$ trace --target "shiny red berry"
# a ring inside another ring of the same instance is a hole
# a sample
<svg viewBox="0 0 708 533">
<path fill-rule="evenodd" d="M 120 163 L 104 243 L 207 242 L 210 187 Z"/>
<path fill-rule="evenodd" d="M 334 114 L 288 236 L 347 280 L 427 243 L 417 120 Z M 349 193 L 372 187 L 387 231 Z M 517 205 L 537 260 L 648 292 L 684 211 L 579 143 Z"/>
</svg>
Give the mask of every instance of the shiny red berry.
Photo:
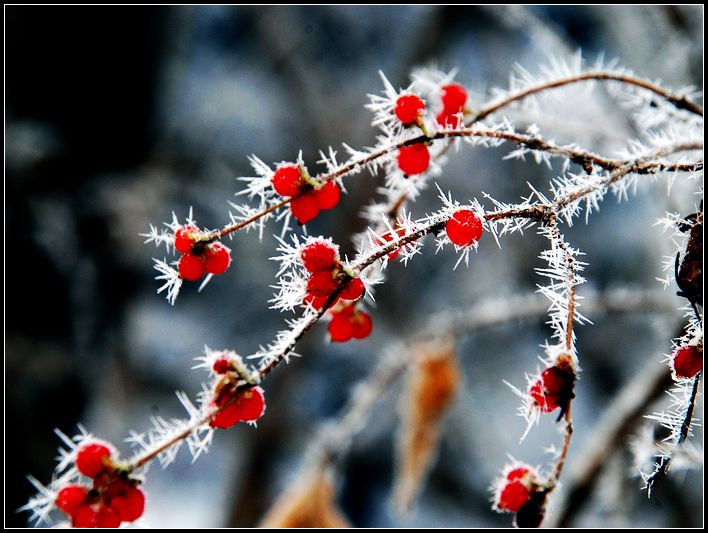
<svg viewBox="0 0 708 533">
<path fill-rule="evenodd" d="M 328 297 L 337 287 L 337 282 L 333 279 L 331 271 L 318 271 L 313 273 L 308 281 L 306 288 L 308 293 L 315 297 Z"/>
<path fill-rule="evenodd" d="M 198 240 L 201 235 L 201 233 L 197 227 L 193 225 L 183 225 L 175 232 L 174 241 L 175 249 L 181 253 L 186 254 L 191 253 L 193 246 Z"/>
<path fill-rule="evenodd" d="M 459 246 L 467 246 L 476 242 L 481 238 L 483 230 L 482 222 L 478 216 L 472 211 L 468 209 L 463 209 L 454 213 L 446 224 L 446 233 L 451 242 Z"/>
<path fill-rule="evenodd" d="M 677 350 L 672 361 L 673 366 L 676 377 L 681 378 L 693 378 L 703 367 L 703 351 L 699 346 L 689 345 L 685 345 Z"/>
<path fill-rule="evenodd" d="M 363 339 L 369 337 L 372 331 L 372 320 L 369 314 L 362 311 L 359 311 L 354 314 L 351 320 L 353 325 L 353 337 L 357 339 Z"/>
<path fill-rule="evenodd" d="M 565 410 L 573 396 L 574 376 L 571 371 L 554 366 L 545 369 L 538 380 L 532 384 L 529 390 L 529 394 L 538 408 L 544 413 L 549 413 L 558 408 Z"/>
<path fill-rule="evenodd" d="M 196 281 L 202 278 L 207 273 L 207 260 L 205 256 L 201 255 L 184 254 L 179 260 L 178 267 L 179 274 L 181 278 L 191 281 Z"/>
<path fill-rule="evenodd" d="M 106 446 L 98 443 L 88 443 L 81 446 L 78 450 L 76 457 L 76 467 L 81 473 L 91 478 L 94 478 L 104 471 L 110 469 L 112 465 L 110 457 L 111 453 L 110 449 Z"/>
<path fill-rule="evenodd" d="M 331 342 L 347 342 L 354 336 L 354 325 L 348 316 L 341 314 L 334 314 L 333 317 L 328 326 L 328 330 Z"/>
<path fill-rule="evenodd" d="M 337 263 L 338 250 L 335 245 L 321 241 L 315 241 L 306 245 L 301 252 L 301 257 L 304 267 L 310 272 L 314 272 L 326 270 L 331 271 Z"/>
<path fill-rule="evenodd" d="M 303 300 L 303 304 L 308 304 L 318 311 L 322 309 L 328 299 L 329 295 L 325 296 L 316 296 L 308 292 L 305 296 Z M 330 307 L 332 307 L 336 302 L 335 300 Z"/>
<path fill-rule="evenodd" d="M 55 500 L 56 507 L 68 515 L 73 516 L 78 508 L 85 502 L 89 490 L 82 486 L 74 485 L 72 486 L 68 486 L 60 490 Z"/>
<path fill-rule="evenodd" d="M 143 516 L 145 505 L 145 496 L 142 490 L 134 486 L 129 486 L 110 499 L 109 507 L 114 511 L 121 521 L 126 522 L 132 522 Z"/>
<path fill-rule="evenodd" d="M 227 429 L 232 426 L 241 421 L 255 421 L 259 419 L 265 411 L 265 401 L 263 389 L 259 387 L 252 387 L 241 392 L 235 400 L 229 397 L 220 402 L 225 407 L 211 419 L 210 424 L 213 428 Z"/>
<path fill-rule="evenodd" d="M 425 109 L 425 104 L 418 96 L 411 94 L 401 96 L 397 99 L 394 112 L 398 119 L 405 125 L 416 124 Z"/>
<path fill-rule="evenodd" d="M 443 111 L 436 116 L 436 120 L 438 124 L 444 127 L 448 127 L 457 128 L 462 124 L 460 116 L 456 113 L 450 113 Z"/>
<path fill-rule="evenodd" d="M 510 481 L 504 486 L 499 495 L 499 499 L 496 503 L 498 509 L 501 510 L 513 512 L 518 512 L 529 499 L 530 495 L 529 489 L 519 481 Z"/>
<path fill-rule="evenodd" d="M 365 286 L 363 282 L 360 278 L 353 278 L 340 293 L 340 297 L 345 300 L 356 300 L 360 298 L 364 294 L 365 290 Z"/>
<path fill-rule="evenodd" d="M 79 528 L 116 528 L 120 526 L 120 518 L 117 513 L 102 503 L 85 504 L 80 506 L 72 517 L 72 526 Z"/>
<path fill-rule="evenodd" d="M 298 221 L 302 225 L 306 224 L 316 218 L 320 210 L 319 203 L 315 191 L 309 191 L 292 199 L 290 205 L 291 213 Z"/>
<path fill-rule="evenodd" d="M 340 200 L 341 192 L 338 184 L 334 181 L 329 181 L 318 190 L 315 191 L 315 195 L 317 200 L 318 206 L 320 210 L 325 210 L 332 209 L 337 206 Z"/>
<path fill-rule="evenodd" d="M 281 195 L 290 197 L 298 195 L 306 183 L 303 177 L 299 166 L 291 163 L 287 163 L 279 166 L 276 170 L 273 176 L 272 181 L 274 189 Z"/>
<path fill-rule="evenodd" d="M 530 472 L 528 468 L 524 467 L 518 467 L 513 469 L 506 475 L 506 479 L 510 481 L 518 480 L 524 478 Z"/>
<path fill-rule="evenodd" d="M 463 110 L 468 97 L 467 92 L 460 84 L 453 83 L 442 87 L 441 90 L 441 97 L 444 111 L 449 114 L 454 114 Z"/>
<path fill-rule="evenodd" d="M 215 242 L 208 245 L 205 252 L 206 262 L 206 270 L 208 273 L 217 275 L 225 272 L 229 267 L 231 263 L 231 253 L 229 248 L 218 242 Z"/>
<path fill-rule="evenodd" d="M 405 146 L 400 149 L 397 158 L 398 165 L 401 171 L 406 175 L 414 175 L 422 173 L 428 169 L 430 161 L 430 154 L 428 148 L 425 144 L 414 144 L 409 146 Z"/>
</svg>

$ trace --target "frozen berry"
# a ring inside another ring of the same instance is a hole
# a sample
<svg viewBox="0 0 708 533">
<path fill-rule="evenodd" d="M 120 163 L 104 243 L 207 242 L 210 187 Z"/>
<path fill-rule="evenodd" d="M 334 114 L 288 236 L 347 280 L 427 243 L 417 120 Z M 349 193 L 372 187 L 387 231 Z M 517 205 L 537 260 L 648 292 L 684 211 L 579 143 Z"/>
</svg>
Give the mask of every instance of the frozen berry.
<svg viewBox="0 0 708 533">
<path fill-rule="evenodd" d="M 78 508 L 80 506 L 85 502 L 88 491 L 85 487 L 75 485 L 71 486 L 68 486 L 60 490 L 55 500 L 56 507 L 68 515 L 73 516 Z"/>
<path fill-rule="evenodd" d="M 512 481 L 521 479 L 525 476 L 530 472 L 528 468 L 524 467 L 518 467 L 511 470 L 506 476 L 506 480 Z"/>
<path fill-rule="evenodd" d="M 451 242 L 458 246 L 467 246 L 476 242 L 481 238 L 483 230 L 482 222 L 478 216 L 472 211 L 468 209 L 463 209 L 454 213 L 446 224 L 446 233 Z"/>
<path fill-rule="evenodd" d="M 334 314 L 333 317 L 328 326 L 328 331 L 330 335 L 330 340 L 333 342 L 345 342 L 351 339 L 354 335 L 354 325 L 348 316 L 341 314 Z"/>
<path fill-rule="evenodd" d="M 89 443 L 81 446 L 78 450 L 76 458 L 76 467 L 81 473 L 91 478 L 94 478 L 104 471 L 109 469 L 112 465 L 110 457 L 111 453 L 110 449 L 106 446 L 98 443 Z"/>
<path fill-rule="evenodd" d="M 102 503 L 87 504 L 81 505 L 72 516 L 72 526 L 79 528 L 116 528 L 120 526 L 120 518 L 116 512 Z"/>
<path fill-rule="evenodd" d="M 229 268 L 231 261 L 230 249 L 217 241 L 208 245 L 205 252 L 206 260 L 206 272 L 217 275 L 225 272 Z"/>
<path fill-rule="evenodd" d="M 441 87 L 441 97 L 443 106 L 443 110 L 449 114 L 454 114 L 462 111 L 467 100 L 467 91 L 459 84 L 454 83 Z"/>
<path fill-rule="evenodd" d="M 219 403 L 226 406 L 211 419 L 210 424 L 213 428 L 227 429 L 232 426 L 241 421 L 254 421 L 259 419 L 263 414 L 265 410 L 265 402 L 263 389 L 259 387 L 254 387 L 240 392 L 237 398 L 227 397 Z"/>
<path fill-rule="evenodd" d="M 217 374 L 225 374 L 233 369 L 230 359 L 226 356 L 219 356 L 214 362 L 212 367 L 213 371 Z"/>
<path fill-rule="evenodd" d="M 301 257 L 304 267 L 310 272 L 314 272 L 333 269 L 337 262 L 338 251 L 336 246 L 326 242 L 317 241 L 309 243 L 304 247 L 301 253 Z"/>
<path fill-rule="evenodd" d="M 676 377 L 681 378 L 693 378 L 703 367 L 703 356 L 702 349 L 698 346 L 690 345 L 686 345 L 678 349 L 673 359 L 673 366 Z"/>
<path fill-rule="evenodd" d="M 444 111 L 436 116 L 436 120 L 438 124 L 444 127 L 448 127 L 457 128 L 461 125 L 461 120 L 460 116 L 456 113 L 449 113 Z"/>
<path fill-rule="evenodd" d="M 193 225 L 183 225 L 175 232 L 174 241 L 174 245 L 176 250 L 183 254 L 187 254 L 191 253 L 194 245 L 202 235 L 198 228 Z"/>
<path fill-rule="evenodd" d="M 292 199 L 290 206 L 292 214 L 298 221 L 302 225 L 306 224 L 316 218 L 320 210 L 318 199 L 314 191 L 309 191 Z"/>
<path fill-rule="evenodd" d="M 274 189 L 281 195 L 290 197 L 298 195 L 305 184 L 300 168 L 297 164 L 286 163 L 278 167 L 273 176 L 272 181 Z"/>
<path fill-rule="evenodd" d="M 403 228 L 399 228 L 393 232 L 390 231 L 383 234 L 378 238 L 376 240 L 376 244 L 383 247 L 384 246 L 395 239 L 397 239 L 406 235 L 406 230 Z M 389 260 L 394 260 L 400 255 L 401 247 L 388 253 L 387 256 Z M 408 244 L 404 246 L 408 247 L 412 245 Z"/>
<path fill-rule="evenodd" d="M 316 296 L 308 292 L 305 296 L 303 300 L 303 304 L 312 306 L 316 310 L 320 311 L 327 301 L 330 295 L 324 296 Z M 338 301 L 338 297 L 330 306 L 331 307 Z"/>
<path fill-rule="evenodd" d="M 406 175 L 414 175 L 422 173 L 426 171 L 430 162 L 430 154 L 427 146 L 421 143 L 402 147 L 399 151 L 397 159 L 398 165 L 401 171 Z"/>
<path fill-rule="evenodd" d="M 129 486 L 110 499 L 109 507 L 114 511 L 121 521 L 128 522 L 134 521 L 141 517 L 144 511 L 145 505 L 145 496 L 142 490 L 134 486 Z"/>
<path fill-rule="evenodd" d="M 331 271 L 317 271 L 312 274 L 307 284 L 307 292 L 316 297 L 328 297 L 337 288 L 337 284 L 333 278 Z"/>
<path fill-rule="evenodd" d="M 572 371 L 561 368 L 557 366 L 552 366 L 544 370 L 538 380 L 529 388 L 529 393 L 535 404 L 543 413 L 549 413 L 560 407 L 562 410 L 566 410 L 570 401 L 573 397 L 573 388 L 575 379 Z"/>
<path fill-rule="evenodd" d="M 319 209 L 324 210 L 332 209 L 338 205 L 340 199 L 341 193 L 339 186 L 335 181 L 329 181 L 318 190 L 315 191 L 315 194 Z"/>
<path fill-rule="evenodd" d="M 372 330 L 372 322 L 371 318 L 369 314 L 362 311 L 358 311 L 358 312 L 354 314 L 351 320 L 353 325 L 353 337 L 357 339 L 362 339 L 366 338 L 371 334 Z"/>
<path fill-rule="evenodd" d="M 360 278 L 353 278 L 340 293 L 340 297 L 345 300 L 357 300 L 364 294 L 365 290 L 365 286 L 363 282 Z"/>
<path fill-rule="evenodd" d="M 185 254 L 179 259 L 178 268 L 179 274 L 181 278 L 191 281 L 197 281 L 205 275 L 207 271 L 207 259 L 202 255 L 197 255 Z"/>
<path fill-rule="evenodd" d="M 498 509 L 501 510 L 513 512 L 518 512 L 525 503 L 529 500 L 530 492 L 520 481 L 511 481 L 504 486 L 496 503 Z"/>
<path fill-rule="evenodd" d="M 401 96 L 397 99 L 394 111 L 398 119 L 405 125 L 416 124 L 425 109 L 425 104 L 418 96 L 411 94 Z"/>
</svg>

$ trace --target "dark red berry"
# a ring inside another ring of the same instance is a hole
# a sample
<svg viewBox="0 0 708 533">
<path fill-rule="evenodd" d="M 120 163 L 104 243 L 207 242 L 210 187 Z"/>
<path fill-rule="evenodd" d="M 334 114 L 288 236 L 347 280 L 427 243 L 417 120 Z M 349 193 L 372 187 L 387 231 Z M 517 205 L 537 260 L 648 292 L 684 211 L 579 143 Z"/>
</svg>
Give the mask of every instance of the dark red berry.
<svg viewBox="0 0 708 533">
<path fill-rule="evenodd" d="M 179 259 L 178 268 L 179 274 L 181 278 L 191 281 L 196 281 L 202 278 L 207 273 L 207 259 L 202 255 L 197 255 L 185 254 Z"/>
<path fill-rule="evenodd" d="M 310 272 L 324 271 L 325 270 L 330 271 L 336 266 L 337 262 L 338 251 L 336 246 L 326 242 L 317 241 L 309 243 L 304 247 L 301 253 L 301 257 L 304 267 Z"/>
<path fill-rule="evenodd" d="M 74 485 L 72 486 L 68 486 L 60 490 L 55 500 L 56 507 L 68 515 L 73 516 L 80 505 L 81 506 L 85 501 L 89 490 L 82 486 Z"/>
<path fill-rule="evenodd" d="M 397 159 L 400 170 L 406 175 L 415 175 L 425 172 L 429 166 L 430 160 L 430 154 L 428 148 L 425 144 L 415 144 L 402 147 L 399 151 Z"/>
<path fill-rule="evenodd" d="M 529 394 L 532 398 L 536 406 L 544 413 L 549 413 L 558 408 L 565 410 L 573 396 L 574 376 L 572 372 L 557 366 L 553 366 L 545 369 L 538 380 L 529 388 Z"/>
<path fill-rule="evenodd" d="M 444 111 L 449 114 L 453 114 L 458 113 L 463 110 L 468 97 L 467 92 L 460 84 L 453 83 L 442 87 L 441 90 L 441 97 Z"/>
<path fill-rule="evenodd" d="M 263 389 L 259 387 L 254 387 L 240 392 L 238 398 L 232 401 L 232 397 L 226 397 L 219 403 L 227 406 L 211 418 L 210 425 L 215 428 L 227 429 L 241 421 L 254 421 L 259 419 L 265 411 L 265 401 Z"/>
<path fill-rule="evenodd" d="M 345 300 L 356 300 L 360 298 L 364 294 L 365 290 L 365 286 L 363 282 L 360 278 L 353 278 L 340 293 L 340 297 Z"/>
<path fill-rule="evenodd" d="M 198 240 L 201 235 L 201 233 L 197 227 L 193 225 L 183 225 L 175 232 L 174 241 L 175 249 L 181 253 L 186 254 L 191 253 L 193 246 Z"/>
<path fill-rule="evenodd" d="M 233 369 L 230 359 L 226 356 L 221 356 L 215 360 L 212 367 L 213 371 L 217 374 L 225 374 Z"/>
<path fill-rule="evenodd" d="M 316 218 L 320 210 L 319 203 L 315 191 L 309 191 L 292 199 L 290 206 L 292 214 L 298 221 L 302 225 L 306 224 Z"/>
<path fill-rule="evenodd" d="M 103 503 L 84 504 L 80 506 L 72 517 L 72 526 L 79 528 L 116 528 L 120 526 L 120 518 L 117 513 Z"/>
<path fill-rule="evenodd" d="M 353 337 L 357 339 L 363 339 L 368 337 L 372 331 L 372 320 L 369 314 L 362 311 L 359 311 L 354 314 L 351 320 L 353 325 Z"/>
<path fill-rule="evenodd" d="M 689 345 L 685 345 L 677 350 L 673 359 L 673 366 L 676 377 L 681 378 L 693 378 L 703 367 L 703 355 L 702 350 L 699 346 Z"/>
<path fill-rule="evenodd" d="M 145 496 L 140 488 L 133 486 L 129 486 L 112 498 L 110 500 L 109 507 L 114 511 L 121 521 L 128 522 L 134 521 L 141 517 L 144 511 L 145 505 Z"/>
<path fill-rule="evenodd" d="M 276 191 L 283 196 L 293 197 L 299 194 L 306 183 L 303 178 L 300 167 L 297 164 L 287 163 L 279 166 L 275 172 L 272 179 L 273 186 Z"/>
<path fill-rule="evenodd" d="M 518 467 L 511 470 L 506 476 L 506 480 L 512 481 L 521 479 L 529 473 L 529 469 L 525 467 Z"/>
<path fill-rule="evenodd" d="M 331 271 L 318 271 L 313 273 L 308 281 L 306 289 L 308 293 L 315 297 L 328 297 L 337 287 L 337 282 L 333 279 Z"/>
<path fill-rule="evenodd" d="M 328 299 L 330 295 L 324 296 L 316 296 L 310 293 L 306 293 L 302 303 L 311 305 L 314 309 L 319 311 L 324 306 Z M 337 302 L 335 301 L 329 306 L 331 307 Z"/>
<path fill-rule="evenodd" d="M 110 457 L 111 453 L 110 449 L 106 446 L 98 443 L 88 443 L 81 446 L 78 450 L 76 458 L 76 467 L 81 473 L 91 478 L 94 478 L 104 471 L 110 469 L 112 465 Z"/>
<path fill-rule="evenodd" d="M 206 262 L 206 272 L 217 275 L 224 273 L 229 267 L 231 263 L 231 256 L 230 249 L 217 241 L 208 245 L 205 252 Z"/>
<path fill-rule="evenodd" d="M 509 481 L 503 488 L 499 495 L 499 499 L 496 503 L 498 509 L 501 510 L 513 512 L 518 512 L 529 499 L 530 495 L 530 491 L 524 484 L 519 481 Z"/>
<path fill-rule="evenodd" d="M 339 186 L 335 181 L 329 181 L 318 190 L 315 191 L 315 194 L 319 209 L 324 210 L 332 209 L 338 205 L 340 199 L 341 193 Z"/>
<path fill-rule="evenodd" d="M 328 331 L 330 335 L 330 340 L 333 342 L 345 342 L 350 340 L 354 334 L 354 326 L 349 317 L 342 314 L 334 314 L 333 317 L 328 326 Z"/>
<path fill-rule="evenodd" d="M 444 111 L 436 116 L 436 120 L 438 124 L 444 127 L 448 127 L 457 128 L 461 125 L 461 120 L 460 116 L 456 113 L 449 113 Z"/>
<path fill-rule="evenodd" d="M 418 96 L 411 94 L 401 96 L 397 99 L 394 111 L 398 119 L 405 125 L 409 125 L 416 124 L 425 109 L 425 104 Z"/>
<path fill-rule="evenodd" d="M 465 208 L 454 213 L 446 224 L 446 233 L 451 242 L 459 246 L 467 246 L 476 242 L 481 238 L 483 230 L 482 222 L 478 216 L 472 211 Z"/>
</svg>

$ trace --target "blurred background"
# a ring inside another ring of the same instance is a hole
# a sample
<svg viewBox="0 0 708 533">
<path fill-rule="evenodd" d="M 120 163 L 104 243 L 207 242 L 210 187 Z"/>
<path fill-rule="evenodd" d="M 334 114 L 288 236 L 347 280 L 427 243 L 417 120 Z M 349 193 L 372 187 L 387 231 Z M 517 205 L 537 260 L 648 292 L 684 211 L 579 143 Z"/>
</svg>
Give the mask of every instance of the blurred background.
<svg viewBox="0 0 708 533">
<path fill-rule="evenodd" d="M 476 104 L 488 100 L 491 87 L 504 87 L 516 63 L 533 72 L 552 57 L 565 58 L 580 49 L 591 60 L 601 54 L 669 87 L 703 86 L 703 6 L 593 7 L 54 7 L 6 6 L 5 11 L 5 487 L 6 526 L 26 526 L 26 514 L 15 512 L 33 492 L 27 473 L 49 483 L 59 442 L 54 427 L 73 435 L 77 423 L 122 448 L 129 429 L 146 430 L 150 416 L 182 416 L 174 390 L 197 394 L 203 374 L 189 369 L 205 345 L 249 354 L 273 337 L 285 317 L 267 308 L 275 273 L 273 236 L 241 233 L 232 241 L 234 263 L 228 274 L 214 279 L 200 295 L 192 285 L 185 286 L 173 308 L 158 294 L 151 258 L 164 254 L 137 235 L 192 208 L 200 225 L 213 228 L 228 222 L 228 202 L 241 187 L 236 177 L 253 175 L 246 158 L 252 152 L 268 163 L 294 159 L 301 148 L 312 172 L 320 150 L 344 142 L 358 148 L 376 142 L 365 94 L 381 92 L 380 68 L 396 87 L 406 87 L 412 67 L 425 64 L 454 69 Z M 217 434 L 210 453 L 192 465 L 186 452 L 166 471 L 154 466 L 147 480 L 146 524 L 155 527 L 253 526 L 292 478 L 318 425 L 337 415 L 355 385 L 393 342 L 407 339 L 435 312 L 468 307 L 481 300 L 532 293 L 540 280 L 534 272 L 544 241 L 533 232 L 504 240 L 500 251 L 491 239 L 482 243 L 469 268 L 451 269 L 457 257 L 448 252 L 436 255 L 430 245 L 407 267 L 393 263 L 387 284 L 377 291 L 373 335 L 364 341 L 329 346 L 321 324 L 298 347 L 304 357 L 276 371 L 266 384 L 268 411 L 256 430 L 245 426 Z M 382 397 L 373 421 L 356 440 L 342 468 L 337 501 L 355 526 L 508 526 L 511 518 L 490 511 L 487 486 L 510 454 L 532 464 L 549 464 L 543 447 L 561 440 L 552 423 L 542 424 L 519 446 L 525 423 L 515 415 L 518 401 L 502 380 L 524 387 L 524 372 L 535 372 L 548 331 L 543 317 L 465 336 L 457 345 L 466 383 L 445 424 L 440 454 L 415 513 L 402 521 L 390 509 L 397 387 Z M 609 198 L 590 222 L 569 229 L 569 240 L 587 254 L 587 289 L 604 290 L 619 286 L 658 289 L 662 255 L 673 253 L 670 239 L 652 224 L 667 208 L 690 214 L 695 199 L 679 190 L 668 198 L 662 186 L 640 188 L 637 196 L 620 205 Z M 578 328 L 582 374 L 574 404 L 575 438 L 569 460 L 572 465 L 610 400 L 646 365 L 658 365 L 683 323 L 676 313 L 590 317 L 596 325 Z M 631 457 L 623 451 L 609 458 L 602 490 L 590 496 L 571 526 L 701 526 L 702 472 L 672 475 L 648 501 L 631 469 Z M 511 149 L 462 148 L 445 168 L 439 183 L 461 201 L 486 193 L 511 203 L 528 193 L 527 180 L 542 187 L 558 170 L 501 158 Z M 575 142 L 608 155 L 641 132 L 600 90 L 601 107 L 561 101 L 537 122 L 559 142 Z M 350 235 L 365 228 L 358 214 L 382 181 L 364 174 L 345 180 L 348 191 L 337 210 L 322 214 L 308 231 L 332 237 L 351 253 Z M 417 217 L 439 205 L 431 191 L 410 208 Z M 682 305 L 673 288 L 665 292 L 668 304 Z"/>
</svg>

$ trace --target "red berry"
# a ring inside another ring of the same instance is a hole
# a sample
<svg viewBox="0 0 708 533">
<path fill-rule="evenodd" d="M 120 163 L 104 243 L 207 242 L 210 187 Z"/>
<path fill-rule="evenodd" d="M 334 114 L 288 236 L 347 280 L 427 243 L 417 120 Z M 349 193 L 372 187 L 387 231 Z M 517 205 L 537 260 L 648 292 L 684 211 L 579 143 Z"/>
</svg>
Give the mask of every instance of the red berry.
<svg viewBox="0 0 708 533">
<path fill-rule="evenodd" d="M 78 507 L 82 505 L 86 499 L 88 491 L 85 487 L 74 485 L 72 486 L 68 486 L 60 490 L 55 500 L 56 507 L 68 515 L 73 516 L 78 508 Z"/>
<path fill-rule="evenodd" d="M 298 221 L 302 225 L 303 225 L 315 219 L 319 213 L 320 209 L 318 200 L 314 191 L 309 191 L 292 199 L 290 206 L 292 214 Z"/>
<path fill-rule="evenodd" d="M 179 259 L 178 268 L 179 274 L 181 278 L 191 281 L 197 281 L 205 275 L 207 271 L 207 259 L 202 255 L 197 255 L 185 254 Z"/>
<path fill-rule="evenodd" d="M 206 272 L 217 275 L 225 272 L 229 268 L 231 261 L 230 249 L 217 241 L 208 245 L 205 255 L 206 257 Z"/>
<path fill-rule="evenodd" d="M 91 478 L 94 478 L 104 471 L 109 469 L 113 466 L 110 459 L 111 451 L 107 446 L 97 443 L 89 443 L 81 446 L 77 452 L 76 461 L 76 467 L 81 473 Z"/>
<path fill-rule="evenodd" d="M 328 331 L 330 335 L 330 340 L 333 342 L 345 342 L 350 340 L 354 334 L 354 326 L 349 317 L 342 314 L 334 314 L 333 317 L 328 326 Z"/>
<path fill-rule="evenodd" d="M 110 500 L 109 506 L 118 516 L 120 521 L 129 522 L 135 521 L 142 516 L 145 506 L 145 496 L 142 490 L 137 487 L 130 486 L 124 490 Z"/>
<path fill-rule="evenodd" d="M 448 127 L 457 128 L 461 125 L 461 120 L 460 116 L 456 113 L 449 113 L 444 111 L 436 116 L 436 120 L 438 124 L 444 127 Z"/>
<path fill-rule="evenodd" d="M 467 91 L 459 84 L 455 84 L 444 85 L 441 89 L 442 92 L 441 97 L 444 111 L 451 115 L 462 111 L 467 100 Z"/>
<path fill-rule="evenodd" d="M 703 367 L 702 349 L 698 346 L 690 345 L 686 345 L 678 349 L 673 359 L 673 366 L 676 377 L 681 378 L 693 378 Z"/>
<path fill-rule="evenodd" d="M 519 480 L 521 479 L 529 473 L 529 469 L 525 467 L 518 467 L 513 469 L 506 475 L 506 479 L 510 481 Z"/>
<path fill-rule="evenodd" d="M 372 328 L 372 322 L 370 314 L 360 311 L 353 315 L 351 320 L 353 325 L 353 337 L 357 339 L 362 339 L 367 338 L 371 334 Z"/>
<path fill-rule="evenodd" d="M 317 271 L 312 274 L 307 284 L 307 292 L 316 297 L 328 297 L 337 288 L 337 284 L 333 278 L 331 271 Z"/>
<path fill-rule="evenodd" d="M 360 278 L 353 278 L 347 285 L 340 294 L 340 297 L 345 300 L 357 300 L 364 294 L 365 290 L 365 286 L 363 282 Z"/>
<path fill-rule="evenodd" d="M 332 209 L 338 205 L 340 199 L 341 193 L 339 186 L 335 181 L 329 181 L 318 190 L 315 191 L 315 194 L 319 209 L 324 210 Z"/>
<path fill-rule="evenodd" d="M 336 246 L 322 241 L 315 241 L 305 246 L 301 253 L 301 257 L 304 267 L 310 272 L 325 271 L 323 270 L 331 271 L 337 263 L 338 250 Z"/>
<path fill-rule="evenodd" d="M 406 232 L 404 228 L 399 228 L 393 233 L 389 231 L 383 234 L 378 238 L 376 240 L 376 244 L 380 246 L 385 246 L 389 242 L 400 237 L 405 236 Z M 398 248 L 388 253 L 387 256 L 389 260 L 395 260 L 399 256 L 401 248 Z M 406 247 L 411 245 L 407 244 Z"/>
<path fill-rule="evenodd" d="M 421 114 L 425 111 L 425 103 L 417 96 L 412 94 L 402 96 L 397 99 L 395 109 L 394 111 L 399 120 L 405 125 L 409 125 L 417 123 Z"/>
<path fill-rule="evenodd" d="M 422 173 L 426 171 L 430 162 L 430 154 L 428 148 L 425 144 L 415 144 L 402 147 L 399 151 L 397 159 L 400 170 L 407 175 L 414 175 Z"/>
<path fill-rule="evenodd" d="M 176 250 L 184 254 L 188 254 L 192 252 L 193 245 L 198 241 L 202 234 L 196 226 L 192 225 L 183 225 L 175 232 L 174 241 L 174 245 Z"/>
<path fill-rule="evenodd" d="M 498 509 L 513 512 L 518 512 L 529 499 L 530 495 L 530 491 L 519 481 L 511 481 L 504 486 L 496 503 Z"/>
<path fill-rule="evenodd" d="M 481 238 L 483 230 L 482 222 L 478 216 L 472 211 L 465 208 L 454 213 L 446 224 L 446 232 L 449 239 L 458 246 L 467 246 L 476 242 Z"/>
<path fill-rule="evenodd" d="M 305 184 L 301 171 L 298 165 L 290 163 L 286 163 L 278 167 L 273 176 L 272 181 L 274 189 L 281 195 L 290 197 L 298 195 Z"/>
<path fill-rule="evenodd" d="M 120 526 L 120 517 L 113 510 L 102 503 L 95 503 L 93 504 L 85 504 L 80 506 L 72 517 L 72 526 L 80 528 L 116 528 Z"/>
<path fill-rule="evenodd" d="M 259 419 L 265 411 L 265 401 L 262 387 L 254 387 L 240 392 L 238 398 L 233 401 L 231 397 L 227 397 L 219 403 L 222 405 L 229 404 L 211 419 L 210 424 L 213 428 L 227 429 L 232 426 L 241 421 L 254 421 Z"/>
<path fill-rule="evenodd" d="M 215 360 L 212 367 L 213 371 L 217 374 L 225 374 L 233 369 L 230 359 L 226 356 L 221 356 Z"/>
<path fill-rule="evenodd" d="M 560 368 L 557 365 L 546 369 L 542 372 L 541 377 L 529 388 L 529 395 L 533 398 L 534 402 L 543 413 L 549 413 L 557 408 L 566 409 L 573 395 L 574 376 L 571 371 Z"/>
<path fill-rule="evenodd" d="M 328 299 L 329 295 L 325 296 L 316 296 L 308 292 L 303 299 L 303 303 L 311 305 L 315 310 L 320 310 L 325 304 Z M 338 297 L 330 306 L 331 307 L 339 301 Z"/>
</svg>

